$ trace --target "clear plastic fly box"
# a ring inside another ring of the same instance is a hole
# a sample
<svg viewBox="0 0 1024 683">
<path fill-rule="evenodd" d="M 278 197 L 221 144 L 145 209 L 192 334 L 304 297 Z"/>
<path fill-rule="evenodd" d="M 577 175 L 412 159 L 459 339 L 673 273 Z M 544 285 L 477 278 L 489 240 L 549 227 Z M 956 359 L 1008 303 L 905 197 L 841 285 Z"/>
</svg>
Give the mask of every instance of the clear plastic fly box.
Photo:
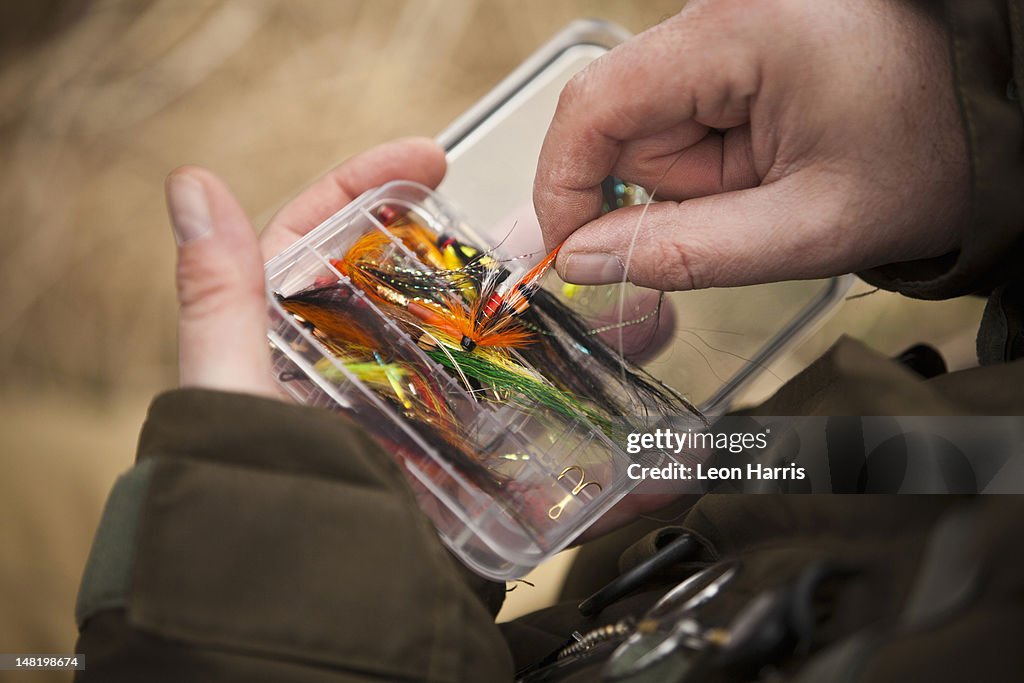
<svg viewBox="0 0 1024 683">
<path fill-rule="evenodd" d="M 615 324 L 594 327 L 595 319 L 573 309 L 587 300 L 563 285 L 538 255 L 505 256 L 475 233 L 437 193 L 414 183 L 398 181 L 366 193 L 268 264 L 275 370 L 283 387 L 299 402 L 334 409 L 366 428 L 403 467 L 422 507 L 453 551 L 472 569 L 493 579 L 516 579 L 561 549 L 637 484 L 626 471 L 639 457 L 625 453 L 625 435 L 652 416 L 687 411 L 685 399 L 622 358 L 606 339 L 621 328 Z M 668 463 L 668 455 L 645 453 L 640 462 L 651 467 Z M 641 313 L 627 327 L 644 327 Z"/>
</svg>

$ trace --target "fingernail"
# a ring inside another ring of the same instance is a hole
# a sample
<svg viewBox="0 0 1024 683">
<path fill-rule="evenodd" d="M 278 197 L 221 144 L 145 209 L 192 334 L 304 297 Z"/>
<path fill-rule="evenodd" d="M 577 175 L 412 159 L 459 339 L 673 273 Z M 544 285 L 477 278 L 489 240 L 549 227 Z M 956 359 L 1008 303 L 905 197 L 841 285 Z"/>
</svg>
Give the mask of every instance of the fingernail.
<svg viewBox="0 0 1024 683">
<path fill-rule="evenodd" d="M 166 183 L 166 191 L 169 210 L 176 242 L 180 246 L 205 236 L 212 231 L 211 215 L 204 188 L 200 181 L 186 173 L 175 173 L 169 177 Z"/>
<path fill-rule="evenodd" d="M 616 255 L 601 253 L 574 253 L 568 255 L 563 270 L 563 275 L 566 280 L 573 283 L 584 285 L 605 284 L 622 281 L 624 274 L 624 267 L 622 262 Z"/>
</svg>

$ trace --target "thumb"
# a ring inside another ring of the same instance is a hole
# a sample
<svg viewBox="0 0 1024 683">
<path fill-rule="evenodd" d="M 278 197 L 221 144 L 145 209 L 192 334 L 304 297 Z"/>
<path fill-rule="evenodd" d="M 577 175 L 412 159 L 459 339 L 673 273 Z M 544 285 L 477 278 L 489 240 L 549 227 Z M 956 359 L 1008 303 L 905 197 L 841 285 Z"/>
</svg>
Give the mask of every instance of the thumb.
<svg viewBox="0 0 1024 683">
<path fill-rule="evenodd" d="M 272 373 L 266 337 L 267 324 L 263 265 L 256 235 L 243 211 L 224 183 L 208 170 L 196 167 L 183 167 L 169 174 L 165 186 L 169 211 L 178 248 L 177 289 L 179 305 L 179 358 L 181 387 L 198 387 L 279 397 Z"/>
<path fill-rule="evenodd" d="M 555 267 L 565 280 L 581 284 L 602 284 L 628 280 L 638 285 L 663 290 L 683 290 L 746 285 L 783 280 L 825 277 L 869 266 L 865 244 L 843 244 L 846 235 L 834 227 L 839 224 L 843 204 L 840 193 L 824 188 L 818 193 L 799 172 L 764 186 L 678 202 L 662 202 L 616 210 L 581 227 L 565 241 Z"/>
</svg>

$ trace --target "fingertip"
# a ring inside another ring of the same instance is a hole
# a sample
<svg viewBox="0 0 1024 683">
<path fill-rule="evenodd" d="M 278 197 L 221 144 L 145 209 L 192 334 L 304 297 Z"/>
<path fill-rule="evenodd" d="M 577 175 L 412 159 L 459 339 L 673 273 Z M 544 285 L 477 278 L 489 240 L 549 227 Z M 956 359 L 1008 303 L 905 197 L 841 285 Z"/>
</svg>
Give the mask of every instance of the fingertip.
<svg viewBox="0 0 1024 683">
<path fill-rule="evenodd" d="M 411 143 L 421 158 L 421 163 L 423 167 L 424 184 L 433 188 L 440 184 L 447 172 L 447 159 L 446 152 L 434 139 L 420 137 L 410 139 Z"/>
<path fill-rule="evenodd" d="M 186 164 L 175 168 L 169 172 L 164 181 L 165 191 L 169 199 L 176 189 L 191 184 L 200 186 L 207 195 L 209 199 L 219 194 L 226 192 L 230 193 L 226 185 L 212 170 L 198 165 Z"/>
<path fill-rule="evenodd" d="M 625 274 L 625 269 L 623 261 L 617 254 L 605 252 L 571 252 L 567 254 L 560 253 L 556 266 L 559 273 L 566 282 L 582 285 L 598 285 L 609 284 L 622 281 Z"/>
<path fill-rule="evenodd" d="M 165 180 L 165 195 L 174 236 L 178 247 L 209 237 L 213 231 L 213 219 L 208 195 L 201 177 L 192 167 L 181 167 L 171 172 Z"/>
<path fill-rule="evenodd" d="M 213 172 L 201 167 L 185 166 L 171 171 L 166 181 L 168 207 L 172 228 L 178 248 L 176 273 L 179 302 L 182 306 L 210 298 L 211 291 L 245 292 L 237 295 L 251 302 L 261 301 L 264 295 L 263 262 L 256 235 L 244 211 L 225 184 Z"/>
<path fill-rule="evenodd" d="M 445 152 L 434 140 L 424 137 L 407 137 L 386 142 L 362 152 L 343 162 L 301 192 L 276 213 L 264 230 L 261 237 L 265 258 L 271 258 L 364 192 L 395 180 L 409 180 L 431 187 L 436 187 L 444 177 L 447 167 Z"/>
<path fill-rule="evenodd" d="M 404 165 L 409 179 L 414 180 L 430 187 L 435 187 L 440 183 L 447 171 L 446 151 L 433 139 L 423 136 L 411 136 L 397 139 L 380 147 L 375 149 L 388 154 L 392 153 L 399 158 Z"/>
<path fill-rule="evenodd" d="M 165 189 L 169 194 L 172 187 L 183 181 L 196 183 L 202 186 L 205 191 L 211 194 L 217 194 L 228 190 L 226 184 L 211 170 L 202 166 L 190 164 L 175 167 L 165 178 Z"/>
<path fill-rule="evenodd" d="M 679 223 L 675 219 L 677 204 L 673 202 L 663 202 L 644 206 L 625 207 L 604 215 L 582 226 L 567 239 L 561 252 L 566 258 L 559 270 L 567 280 L 580 284 L 606 284 L 628 281 L 638 286 L 665 290 L 688 289 L 685 273 L 675 266 L 680 252 L 676 244 Z"/>
<path fill-rule="evenodd" d="M 432 138 L 425 136 L 407 136 L 395 140 L 395 144 L 402 144 L 418 150 L 425 156 L 430 156 L 443 163 L 445 156 L 445 150 Z"/>
<path fill-rule="evenodd" d="M 194 164 L 183 164 L 172 169 L 167 175 L 167 180 L 175 176 L 197 174 L 195 175 L 208 174 L 212 174 L 212 171 L 202 166 Z"/>
<path fill-rule="evenodd" d="M 184 176 L 190 176 L 193 169 L 198 168 L 191 165 L 181 165 L 173 169 L 165 176 L 164 183 L 165 189 L 169 188 L 173 181 Z"/>
</svg>

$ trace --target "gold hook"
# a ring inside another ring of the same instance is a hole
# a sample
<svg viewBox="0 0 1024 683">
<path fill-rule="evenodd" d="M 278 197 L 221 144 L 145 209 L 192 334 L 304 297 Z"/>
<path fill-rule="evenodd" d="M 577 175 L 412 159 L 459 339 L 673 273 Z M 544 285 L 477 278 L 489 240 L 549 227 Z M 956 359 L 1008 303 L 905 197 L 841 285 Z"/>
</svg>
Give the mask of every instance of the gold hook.
<svg viewBox="0 0 1024 683">
<path fill-rule="evenodd" d="M 578 472 L 579 476 L 570 493 L 549 509 L 548 514 L 549 518 L 556 521 L 561 515 L 565 508 L 572 499 L 589 486 L 596 486 L 599 491 L 603 490 L 602 485 L 595 481 L 586 481 L 586 476 L 583 468 L 578 465 L 572 465 L 563 469 L 556 479 L 561 480 L 569 475 L 569 473 L 574 471 Z"/>
</svg>

